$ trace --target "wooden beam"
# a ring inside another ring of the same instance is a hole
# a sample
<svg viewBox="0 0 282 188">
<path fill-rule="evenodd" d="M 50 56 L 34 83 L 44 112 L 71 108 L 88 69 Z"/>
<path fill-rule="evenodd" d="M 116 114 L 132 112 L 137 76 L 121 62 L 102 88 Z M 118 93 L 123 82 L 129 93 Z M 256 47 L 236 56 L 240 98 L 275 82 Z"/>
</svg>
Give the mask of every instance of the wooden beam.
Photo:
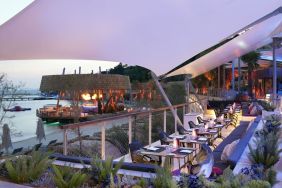
<svg viewBox="0 0 282 188">
<path fill-rule="evenodd" d="M 129 144 L 132 143 L 132 118 L 130 115 L 128 118 L 129 123 L 128 132 L 128 136 Z"/>
<path fill-rule="evenodd" d="M 163 124 L 164 128 L 163 127 L 164 132 L 166 132 L 167 126 L 166 127 L 167 121 L 166 115 L 167 116 L 166 110 L 164 110 L 164 118 L 163 116 L 164 120 Z"/>
<path fill-rule="evenodd" d="M 64 137 L 63 144 L 63 154 L 66 155 L 67 155 L 67 147 L 68 143 L 67 138 L 67 132 L 66 128 L 63 132 L 63 139 Z"/>
<path fill-rule="evenodd" d="M 106 123 L 105 121 L 101 127 L 101 159 L 104 160 L 105 160 L 105 129 Z"/>
<path fill-rule="evenodd" d="M 151 145 L 152 141 L 152 113 L 149 113 L 149 145 Z"/>
</svg>

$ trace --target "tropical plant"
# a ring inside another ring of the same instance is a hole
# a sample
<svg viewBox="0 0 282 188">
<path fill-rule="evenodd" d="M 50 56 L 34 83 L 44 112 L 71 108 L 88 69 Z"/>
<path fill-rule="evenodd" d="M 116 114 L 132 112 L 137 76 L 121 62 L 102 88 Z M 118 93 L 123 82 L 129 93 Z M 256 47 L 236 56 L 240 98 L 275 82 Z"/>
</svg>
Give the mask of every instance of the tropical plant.
<svg viewBox="0 0 282 188">
<path fill-rule="evenodd" d="M 80 171 L 78 171 L 74 172 L 74 169 L 68 166 L 58 167 L 57 167 L 54 165 L 52 165 L 52 168 L 54 172 L 53 180 L 54 180 L 56 187 L 61 188 L 76 188 L 81 186 L 87 180 L 88 176 Z"/>
<path fill-rule="evenodd" d="M 18 183 L 22 183 L 31 182 L 39 178 L 47 169 L 51 162 L 52 161 L 48 159 L 49 153 L 44 153 L 37 151 L 33 151 L 30 156 L 18 156 L 17 158 L 13 158 L 5 161 L 5 167 L 7 170 L 9 178 L 14 182 Z"/>
<path fill-rule="evenodd" d="M 271 188 L 271 184 L 269 182 L 261 180 L 251 180 L 253 181 L 249 181 L 243 188 Z"/>
<path fill-rule="evenodd" d="M 111 158 L 111 157 L 105 160 L 104 162 L 96 156 L 94 156 L 92 161 L 91 164 L 91 168 L 90 173 L 92 181 L 93 180 L 95 185 L 99 185 L 102 187 L 106 187 L 113 184 L 118 183 L 117 181 L 119 180 L 117 176 L 117 173 L 118 171 L 121 167 L 124 161 L 123 157 L 119 162 L 117 162 L 114 166 L 113 163 L 113 158 Z"/>
<path fill-rule="evenodd" d="M 147 188 L 148 186 L 148 181 L 146 179 L 142 178 L 141 177 L 139 181 L 138 181 L 136 185 L 140 187 L 141 188 Z M 134 187 L 134 186 L 133 185 L 133 187 Z M 137 188 L 137 187 L 136 186 L 136 188 Z"/>
<path fill-rule="evenodd" d="M 253 96 L 252 90 L 253 86 L 252 76 L 252 72 L 259 67 L 259 64 L 256 62 L 258 61 L 260 57 L 260 53 L 256 51 L 251 51 L 253 52 L 250 52 L 242 56 L 241 58 L 245 64 L 246 63 L 248 66 L 248 92 L 250 97 L 252 98 Z"/>
<path fill-rule="evenodd" d="M 169 158 L 166 158 L 164 163 L 164 167 L 159 167 L 156 171 L 156 176 L 153 182 L 154 187 L 159 188 L 176 188 L 177 186 L 177 184 L 175 180 L 174 181 L 171 172 L 171 167 L 169 162 Z"/>
<path fill-rule="evenodd" d="M 202 178 L 206 178 L 203 176 L 199 176 L 187 174 L 181 174 L 180 181 L 178 182 L 178 186 L 182 188 L 187 188 L 185 187 L 194 188 L 202 188 L 203 186 Z"/>
<path fill-rule="evenodd" d="M 269 184 L 273 186 L 276 182 L 276 171 L 272 168 L 265 170 L 263 165 L 259 164 L 254 164 L 250 166 L 252 167 L 246 167 L 242 169 L 240 173 L 247 176 L 250 180 L 261 180 L 269 182 Z"/>
<path fill-rule="evenodd" d="M 267 121 L 270 121 L 273 126 L 278 126 L 282 124 L 282 116 L 279 114 L 272 114 L 272 115 L 265 117 L 266 122 Z"/>
<path fill-rule="evenodd" d="M 275 107 L 276 109 L 275 105 L 272 104 L 266 101 L 258 100 L 258 103 L 262 106 L 264 110 L 269 111 L 274 111 Z"/>
<path fill-rule="evenodd" d="M 232 188 L 236 188 L 240 187 L 245 188 L 270 188 L 271 186 L 272 185 L 268 182 L 263 180 L 257 179 L 251 179 L 250 176 L 243 174 L 239 173 L 241 174 L 234 175 L 232 170 L 229 168 L 228 168 L 223 171 L 223 175 L 219 176 L 215 181 L 210 181 L 206 179 L 203 179 L 203 182 L 204 186 L 202 187 L 213 188 L 227 188 L 225 187 Z"/>
<path fill-rule="evenodd" d="M 249 158 L 253 164 L 260 164 L 264 165 L 264 169 L 268 169 L 278 162 L 280 157 L 279 156 L 279 155 L 282 150 L 279 149 L 279 145 L 278 141 L 280 135 L 275 132 L 271 132 L 267 134 L 261 134 L 261 136 L 257 137 L 255 137 L 255 148 L 249 145 L 249 151 L 250 149 Z"/>
</svg>

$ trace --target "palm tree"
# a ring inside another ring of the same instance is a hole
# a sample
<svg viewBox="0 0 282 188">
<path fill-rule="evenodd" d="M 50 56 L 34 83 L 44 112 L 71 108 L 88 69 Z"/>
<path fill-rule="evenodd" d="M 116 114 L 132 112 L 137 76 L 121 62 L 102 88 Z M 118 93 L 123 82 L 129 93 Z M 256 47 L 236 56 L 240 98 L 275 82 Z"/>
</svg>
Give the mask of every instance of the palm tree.
<svg viewBox="0 0 282 188">
<path fill-rule="evenodd" d="M 252 83 L 253 83 L 252 80 L 252 72 L 258 68 L 259 66 L 260 65 L 256 62 L 259 60 L 261 54 L 259 53 L 261 52 L 253 51 L 251 52 L 250 52 L 246 54 L 241 57 L 242 61 L 247 64 L 248 68 L 248 93 L 251 98 L 253 97 L 252 88 L 253 88 Z"/>
</svg>

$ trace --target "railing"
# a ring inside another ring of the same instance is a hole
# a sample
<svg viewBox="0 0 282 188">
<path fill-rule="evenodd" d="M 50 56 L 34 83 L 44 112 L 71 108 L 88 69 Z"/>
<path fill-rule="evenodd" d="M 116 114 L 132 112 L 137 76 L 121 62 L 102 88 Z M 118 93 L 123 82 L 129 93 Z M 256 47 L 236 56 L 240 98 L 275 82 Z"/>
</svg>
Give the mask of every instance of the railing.
<svg viewBox="0 0 282 188">
<path fill-rule="evenodd" d="M 229 97 L 235 97 L 236 94 L 237 93 L 231 90 L 227 90 L 224 88 L 209 88 L 207 89 L 196 89 L 196 93 L 199 95 L 201 95 L 211 97 L 218 97 L 223 99 L 227 99 Z"/>
<path fill-rule="evenodd" d="M 86 127 L 93 127 L 100 129 L 100 132 L 94 133 L 101 142 L 100 149 L 102 159 L 106 159 L 106 141 L 110 142 L 120 149 L 120 151 L 127 152 L 128 154 L 128 144 L 132 142 L 132 140 L 139 139 L 145 145 L 150 145 L 154 142 L 158 140 L 158 129 L 162 129 L 170 134 L 177 131 L 177 121 L 174 117 L 172 112 L 170 111 L 170 107 L 161 107 L 163 108 L 132 111 L 127 113 L 109 117 L 102 117 L 95 120 L 71 124 L 60 126 L 64 131 L 63 152 L 66 155 L 68 152 L 68 131 L 72 129 L 80 129 Z M 171 106 L 179 116 L 183 123 L 183 117 L 186 111 L 188 105 L 185 103 L 181 104 Z M 189 107 L 200 106 L 198 101 L 193 101 L 189 103 Z M 125 120 L 120 126 L 113 126 L 114 123 L 119 120 Z"/>
</svg>

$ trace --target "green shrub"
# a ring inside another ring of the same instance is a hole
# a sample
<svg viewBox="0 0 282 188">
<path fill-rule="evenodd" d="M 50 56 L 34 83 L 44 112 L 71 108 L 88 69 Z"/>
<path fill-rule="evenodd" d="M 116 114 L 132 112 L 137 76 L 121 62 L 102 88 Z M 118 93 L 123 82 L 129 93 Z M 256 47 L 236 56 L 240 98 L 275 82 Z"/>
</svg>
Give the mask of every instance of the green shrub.
<svg viewBox="0 0 282 188">
<path fill-rule="evenodd" d="M 111 158 L 109 158 L 103 162 L 103 161 L 96 156 L 94 158 L 93 156 L 93 161 L 91 163 L 91 171 L 90 169 L 91 178 L 94 182 L 95 185 L 99 185 L 103 187 L 107 187 L 107 186 L 115 184 L 115 178 L 118 178 L 117 175 L 118 170 L 120 169 L 124 161 L 123 157 L 114 167 L 113 164 L 113 159 Z"/>
<path fill-rule="evenodd" d="M 267 121 L 270 121 L 273 126 L 278 126 L 282 124 L 282 116 L 277 114 L 272 114 L 272 115 L 265 117 L 266 122 Z"/>
<path fill-rule="evenodd" d="M 251 177 L 242 174 L 234 175 L 231 169 L 229 168 L 228 168 L 224 170 L 223 175 L 220 176 L 214 181 L 213 182 L 206 179 L 203 179 L 203 181 L 204 187 L 211 188 L 236 188 L 240 187 L 245 188 L 270 188 L 271 186 L 272 185 L 268 182 L 263 180 L 253 180 L 249 178 Z"/>
<path fill-rule="evenodd" d="M 161 167 L 156 170 L 156 176 L 154 180 L 153 181 L 154 186 L 157 188 L 176 188 L 177 186 L 176 182 L 173 179 L 171 172 L 171 167 L 169 163 L 169 158 L 166 158 L 164 167 Z"/>
<path fill-rule="evenodd" d="M 269 182 L 261 180 L 252 180 L 248 182 L 244 187 L 245 188 L 271 188 L 271 186 Z"/>
<path fill-rule="evenodd" d="M 9 159 L 11 160 L 6 160 L 5 165 L 5 167 L 7 170 L 9 178 L 14 182 L 19 183 L 24 183 L 31 182 L 37 179 L 42 175 L 44 171 L 46 171 L 51 162 L 52 161 L 48 159 L 49 153 L 44 153 L 37 151 L 33 151 L 30 156 L 18 156 L 17 158 Z"/>
<path fill-rule="evenodd" d="M 278 140 L 279 140 L 279 136 L 280 135 L 275 132 L 271 132 L 267 134 L 263 134 L 258 137 L 255 138 L 255 148 L 249 145 L 249 151 L 250 149 L 249 157 L 250 161 L 254 164 L 260 164 L 264 165 L 264 168 L 267 169 L 271 168 L 274 165 L 279 161 L 279 155 L 282 150 L 279 149 L 279 145 Z"/>
<path fill-rule="evenodd" d="M 258 103 L 262 106 L 264 110 L 269 111 L 274 111 L 275 107 L 274 105 L 268 102 L 259 100 Z"/>
<path fill-rule="evenodd" d="M 79 171 L 74 172 L 74 169 L 70 167 L 66 166 L 62 167 L 56 167 L 54 164 L 52 167 L 54 172 L 54 176 L 53 177 L 56 187 L 61 188 L 76 188 L 81 186 L 87 179 L 88 178 L 86 174 L 82 173 Z"/>
</svg>

